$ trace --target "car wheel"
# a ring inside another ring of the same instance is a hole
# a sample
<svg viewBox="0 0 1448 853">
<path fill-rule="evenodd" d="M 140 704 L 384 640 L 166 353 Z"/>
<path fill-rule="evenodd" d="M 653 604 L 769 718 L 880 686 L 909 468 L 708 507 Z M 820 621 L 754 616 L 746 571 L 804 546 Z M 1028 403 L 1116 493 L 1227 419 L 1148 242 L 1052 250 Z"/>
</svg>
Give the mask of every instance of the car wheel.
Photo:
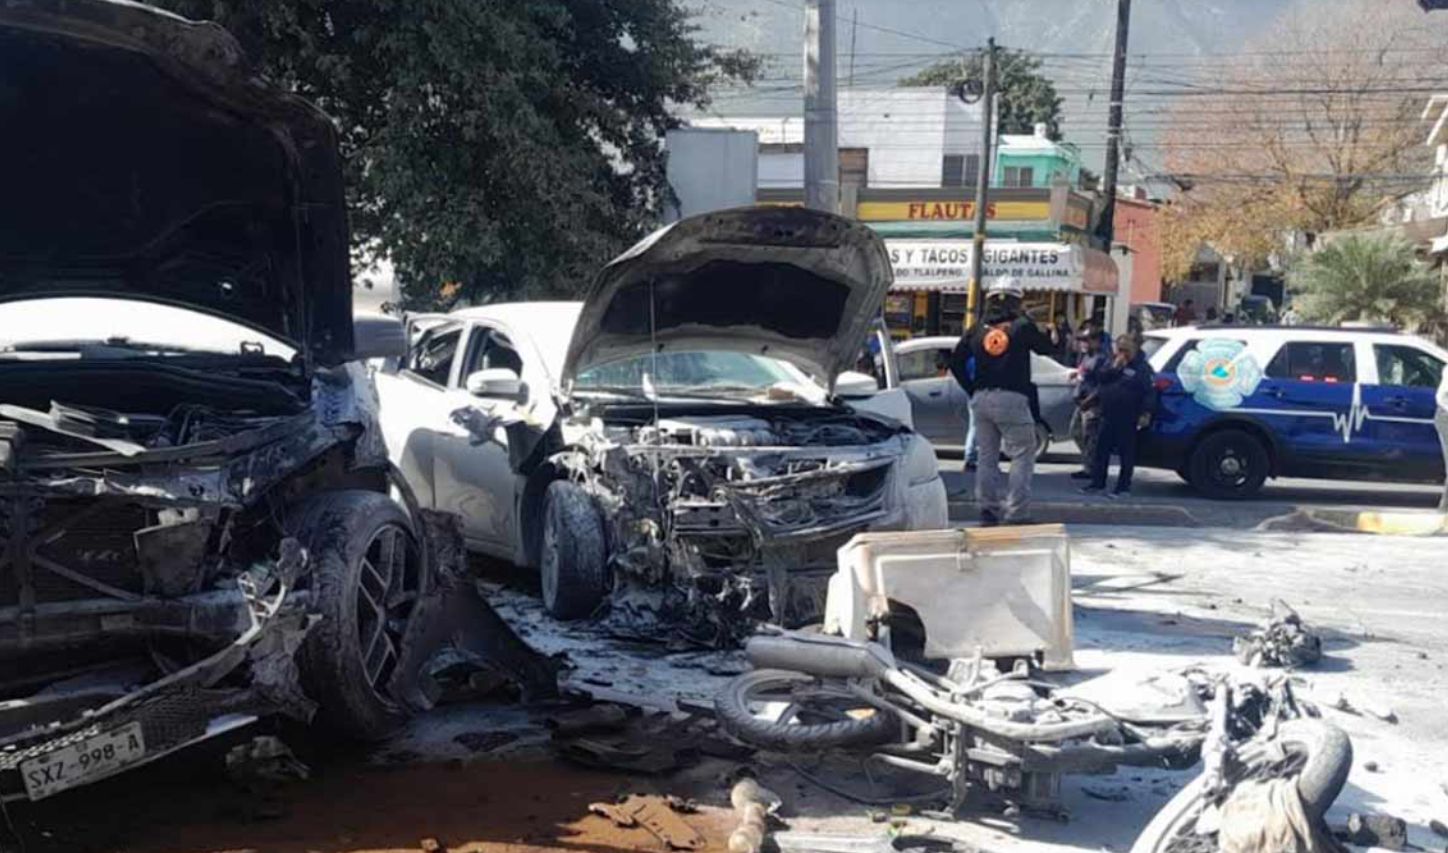
<svg viewBox="0 0 1448 853">
<path fill-rule="evenodd" d="M 606 546 L 602 517 L 592 498 L 579 485 L 561 479 L 550 484 L 545 495 L 544 525 L 540 561 L 542 596 L 546 608 L 553 617 L 567 620 L 587 617 L 595 611 L 608 591 L 609 583 Z"/>
<path fill-rule="evenodd" d="M 1212 433 L 1202 440 L 1195 449 L 1189 462 L 1190 482 L 1199 491 L 1210 498 L 1238 500 L 1253 497 L 1259 493 L 1267 477 L 1270 459 L 1266 448 L 1258 438 L 1242 430 L 1227 429 Z"/>
<path fill-rule="evenodd" d="M 424 555 L 406 512 L 386 495 L 356 490 L 323 494 L 304 505 L 292 518 L 288 530 L 308 548 L 312 605 L 322 618 L 308 634 L 299 657 L 303 687 L 319 705 L 319 713 L 331 729 L 361 740 L 379 740 L 396 730 L 409 716 L 404 708 L 388 696 L 387 689 L 400 659 L 401 643 L 425 591 Z"/>
</svg>

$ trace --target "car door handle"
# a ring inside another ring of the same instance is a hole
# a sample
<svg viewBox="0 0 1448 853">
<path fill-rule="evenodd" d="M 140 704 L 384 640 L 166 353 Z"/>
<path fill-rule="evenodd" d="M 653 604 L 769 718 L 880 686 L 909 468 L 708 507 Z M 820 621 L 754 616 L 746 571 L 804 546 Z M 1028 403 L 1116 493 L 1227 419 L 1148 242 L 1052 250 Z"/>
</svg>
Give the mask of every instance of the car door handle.
<svg viewBox="0 0 1448 853">
<path fill-rule="evenodd" d="M 1281 400 L 1285 398 L 1285 392 L 1280 388 L 1270 388 L 1264 390 L 1263 393 L 1278 400 Z"/>
<path fill-rule="evenodd" d="M 1390 405 L 1401 408 L 1406 407 L 1411 403 L 1410 397 L 1402 396 L 1395 396 L 1386 398 L 1385 402 Z"/>
<path fill-rule="evenodd" d="M 938 398 L 944 396 L 944 391 L 937 390 L 935 391 L 928 392 L 928 396 L 932 398 Z"/>
</svg>

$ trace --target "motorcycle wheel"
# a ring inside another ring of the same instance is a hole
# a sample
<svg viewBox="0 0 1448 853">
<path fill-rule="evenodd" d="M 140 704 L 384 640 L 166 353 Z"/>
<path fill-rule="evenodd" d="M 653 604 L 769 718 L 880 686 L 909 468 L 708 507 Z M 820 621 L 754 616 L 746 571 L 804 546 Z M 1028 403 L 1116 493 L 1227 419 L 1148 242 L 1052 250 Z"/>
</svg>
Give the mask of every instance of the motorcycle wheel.
<svg viewBox="0 0 1448 853">
<path fill-rule="evenodd" d="M 804 674 L 779 670 L 755 670 L 732 679 L 716 697 L 715 703 L 720 721 L 729 732 L 744 742 L 763 748 L 781 752 L 816 751 L 831 748 L 876 746 L 899 738 L 901 726 L 895 716 L 876 709 L 845 691 Z"/>
<path fill-rule="evenodd" d="M 1314 720 L 1294 720 L 1283 724 L 1280 737 L 1288 753 L 1301 759 L 1302 764 L 1296 775 L 1296 784 L 1307 814 L 1313 820 L 1322 820 L 1342 789 L 1351 770 L 1352 748 L 1347 735 L 1336 727 Z M 1200 777 L 1186 786 L 1160 810 L 1133 844 L 1130 853 L 1175 853 L 1216 848 L 1215 840 L 1195 834 L 1196 821 L 1204 805 L 1205 779 Z M 1270 770 L 1278 754 L 1267 744 L 1249 744 L 1237 753 L 1242 769 L 1238 782 Z"/>
</svg>

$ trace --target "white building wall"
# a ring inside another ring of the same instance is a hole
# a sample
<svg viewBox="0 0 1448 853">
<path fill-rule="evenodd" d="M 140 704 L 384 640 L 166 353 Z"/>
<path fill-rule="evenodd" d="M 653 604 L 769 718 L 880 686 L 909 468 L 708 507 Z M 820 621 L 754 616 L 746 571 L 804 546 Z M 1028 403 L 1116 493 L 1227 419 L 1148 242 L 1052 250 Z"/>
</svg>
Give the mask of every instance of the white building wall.
<svg viewBox="0 0 1448 853">
<path fill-rule="evenodd" d="M 765 151 L 759 155 L 759 187 L 763 189 L 798 188 L 803 186 L 804 168 L 804 158 L 802 153 L 773 153 Z"/>
<path fill-rule="evenodd" d="M 842 88 L 839 92 L 839 147 L 868 149 L 870 187 L 940 187 L 944 155 L 978 153 L 981 130 L 979 105 L 967 105 L 938 87 L 883 87 L 875 88 Z M 802 144 L 803 120 L 797 117 L 734 117 L 704 116 L 689 119 L 694 128 L 731 128 L 756 132 L 761 144 Z M 765 153 L 759 159 L 760 187 L 787 188 L 803 186 L 803 154 Z"/>
</svg>

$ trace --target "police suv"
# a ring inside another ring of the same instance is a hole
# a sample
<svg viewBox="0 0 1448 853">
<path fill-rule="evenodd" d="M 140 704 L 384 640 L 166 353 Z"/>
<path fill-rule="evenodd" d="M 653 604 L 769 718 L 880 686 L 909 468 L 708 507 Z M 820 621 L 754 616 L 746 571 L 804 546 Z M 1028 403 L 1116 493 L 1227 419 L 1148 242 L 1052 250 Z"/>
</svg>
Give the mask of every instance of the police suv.
<svg viewBox="0 0 1448 853">
<path fill-rule="evenodd" d="M 1268 477 L 1428 482 L 1443 482 L 1444 461 L 1435 425 L 1435 393 L 1448 360 L 1448 351 L 1419 338 L 1387 331 L 1345 328 L 1205 326 L 1147 332 L 1144 348 L 1155 371 L 1159 401 L 1151 427 L 1141 435 L 1138 464 L 1174 470 L 1209 498 L 1241 499 L 1257 495 Z"/>
</svg>

